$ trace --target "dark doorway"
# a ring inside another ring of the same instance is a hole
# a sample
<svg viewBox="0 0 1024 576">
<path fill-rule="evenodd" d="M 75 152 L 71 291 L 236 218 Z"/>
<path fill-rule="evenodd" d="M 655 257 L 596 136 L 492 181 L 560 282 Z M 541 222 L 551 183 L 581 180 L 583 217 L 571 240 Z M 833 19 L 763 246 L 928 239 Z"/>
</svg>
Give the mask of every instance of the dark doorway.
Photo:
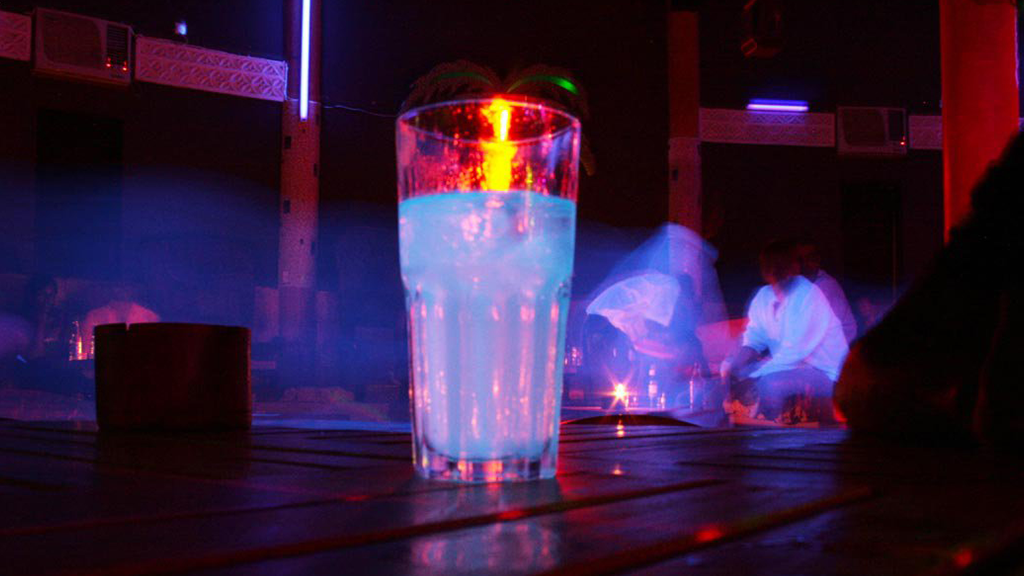
<svg viewBox="0 0 1024 576">
<path fill-rule="evenodd" d="M 901 190 L 898 184 L 890 182 L 847 182 L 842 185 L 842 225 L 844 276 L 849 284 L 880 293 L 887 292 L 890 298 L 894 298 L 898 290 L 902 272 L 901 236 L 900 223 Z"/>
<path fill-rule="evenodd" d="M 36 248 L 36 267 L 38 272 L 54 275 L 99 279 L 117 279 L 121 272 L 122 167 L 123 139 L 122 120 L 54 110 L 39 110 L 37 116 L 36 208 L 35 212 Z"/>
</svg>

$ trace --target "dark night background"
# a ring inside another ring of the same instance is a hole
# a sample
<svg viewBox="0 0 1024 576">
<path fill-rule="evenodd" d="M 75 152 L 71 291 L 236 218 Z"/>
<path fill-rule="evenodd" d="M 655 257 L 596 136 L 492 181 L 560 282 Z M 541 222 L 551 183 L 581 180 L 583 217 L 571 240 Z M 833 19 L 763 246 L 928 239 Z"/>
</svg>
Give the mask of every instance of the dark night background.
<svg viewBox="0 0 1024 576">
<path fill-rule="evenodd" d="M 227 297 L 188 302 L 182 294 L 218 279 L 223 286 L 276 285 L 277 193 L 279 182 L 280 104 L 140 83 L 117 89 L 32 76 L 29 63 L 2 60 L 0 67 L 0 175 L 5 208 L 0 216 L 0 272 L 69 275 L 107 279 L 125 275 L 161 283 L 176 310 L 205 305 L 211 319 L 249 313 L 244 309 L 223 311 Z M 647 1 L 476 2 L 466 1 L 355 3 L 325 0 L 323 10 L 323 102 L 393 115 L 414 79 L 438 63 L 463 58 L 506 71 L 537 62 L 571 69 L 588 90 L 592 118 L 586 129 L 598 162 L 598 174 L 582 180 L 580 194 L 580 254 L 594 262 L 594 270 L 579 269 L 577 289 L 596 283 L 613 250 L 635 244 L 644 232 L 667 219 L 667 61 L 666 4 Z M 758 280 L 755 266 L 757 249 L 770 238 L 804 233 L 821 243 L 827 269 L 853 287 L 903 285 L 941 244 L 941 153 L 912 149 L 904 159 L 841 159 L 833 149 L 712 144 L 702 146 L 706 233 L 720 252 L 719 271 L 730 308 L 737 313 Z M 898 106 L 918 114 L 939 114 L 939 7 L 934 1 L 845 3 L 840 11 L 831 3 L 808 0 L 784 1 L 784 49 L 774 59 L 745 59 L 739 49 L 741 0 L 704 1 L 700 14 L 701 102 L 703 107 L 742 108 L 750 97 L 806 99 L 814 111 L 833 111 L 837 105 Z M 387 243 L 394 218 L 393 118 L 330 107 L 323 113 L 319 288 L 336 291 L 343 282 L 340 271 L 374 232 Z M 187 20 L 190 44 L 275 59 L 283 58 L 282 1 L 5 1 L 4 10 L 26 12 L 39 5 L 130 23 L 138 34 L 171 38 L 175 20 Z M 113 165 L 115 170 L 97 168 L 82 188 L 105 189 L 83 203 L 59 191 L 61 156 L 95 140 L 90 167 Z M 58 258 L 77 243 L 102 256 L 82 265 Z"/>
</svg>

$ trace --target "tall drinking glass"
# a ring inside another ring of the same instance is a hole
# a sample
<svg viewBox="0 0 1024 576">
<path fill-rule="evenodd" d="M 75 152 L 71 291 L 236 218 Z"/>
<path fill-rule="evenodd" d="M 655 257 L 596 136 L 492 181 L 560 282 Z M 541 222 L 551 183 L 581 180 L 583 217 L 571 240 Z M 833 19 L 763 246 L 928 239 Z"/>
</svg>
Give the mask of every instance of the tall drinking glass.
<svg viewBox="0 0 1024 576">
<path fill-rule="evenodd" d="M 565 331 L 573 260 L 580 129 L 579 120 L 557 108 L 508 96 L 438 103 L 411 110 L 399 117 L 396 128 L 401 272 L 405 289 L 410 339 L 414 465 L 427 478 L 475 482 L 507 481 L 549 478 L 555 476 Z"/>
</svg>

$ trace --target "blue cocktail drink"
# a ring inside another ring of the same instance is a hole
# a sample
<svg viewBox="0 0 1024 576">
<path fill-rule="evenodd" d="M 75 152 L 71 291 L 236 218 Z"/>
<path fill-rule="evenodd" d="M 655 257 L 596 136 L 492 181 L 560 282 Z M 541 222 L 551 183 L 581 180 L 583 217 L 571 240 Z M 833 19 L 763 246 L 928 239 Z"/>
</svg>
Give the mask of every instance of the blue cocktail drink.
<svg viewBox="0 0 1024 576">
<path fill-rule="evenodd" d="M 426 191 L 406 190 L 399 203 L 401 269 L 406 292 L 410 345 L 415 466 L 425 477 L 469 481 L 497 481 L 551 477 L 555 475 L 565 330 L 569 301 L 575 229 L 575 189 L 578 124 L 572 117 L 541 105 L 500 101 L 461 102 L 439 105 L 458 108 L 467 115 L 460 128 L 483 125 L 474 139 L 456 130 L 457 139 L 431 123 L 402 127 L 410 114 L 425 114 L 415 110 L 400 118 L 398 135 L 400 187 L 413 181 L 426 185 L 424 175 L 442 175 L 430 181 Z M 402 148 L 410 138 L 421 140 L 403 165 Z M 454 164 L 411 167 L 425 157 Z M 451 182 L 453 190 L 438 185 Z"/>
<path fill-rule="evenodd" d="M 400 203 L 401 262 L 404 281 L 409 288 L 409 326 L 411 333 L 415 425 L 424 442 L 425 454 L 430 451 L 470 463 L 522 458 L 551 459 L 553 473 L 562 371 L 562 354 L 574 241 L 575 206 L 572 201 L 529 192 L 481 193 L 428 195 Z"/>
</svg>

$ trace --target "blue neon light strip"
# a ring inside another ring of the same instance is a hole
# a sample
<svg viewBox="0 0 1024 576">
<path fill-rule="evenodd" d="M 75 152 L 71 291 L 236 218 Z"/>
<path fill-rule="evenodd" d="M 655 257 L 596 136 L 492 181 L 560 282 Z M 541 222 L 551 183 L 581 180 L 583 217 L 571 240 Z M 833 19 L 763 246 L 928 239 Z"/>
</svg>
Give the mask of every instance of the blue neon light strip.
<svg viewBox="0 0 1024 576">
<path fill-rule="evenodd" d="M 308 119 L 309 96 L 309 59 L 310 37 L 310 6 L 311 0 L 302 0 L 301 46 L 300 65 L 299 108 L 299 114 L 300 120 L 304 121 Z"/>
<path fill-rule="evenodd" d="M 807 101 L 789 100 L 752 99 L 747 106 L 747 110 L 756 111 L 793 112 L 807 112 L 809 108 Z"/>
</svg>

